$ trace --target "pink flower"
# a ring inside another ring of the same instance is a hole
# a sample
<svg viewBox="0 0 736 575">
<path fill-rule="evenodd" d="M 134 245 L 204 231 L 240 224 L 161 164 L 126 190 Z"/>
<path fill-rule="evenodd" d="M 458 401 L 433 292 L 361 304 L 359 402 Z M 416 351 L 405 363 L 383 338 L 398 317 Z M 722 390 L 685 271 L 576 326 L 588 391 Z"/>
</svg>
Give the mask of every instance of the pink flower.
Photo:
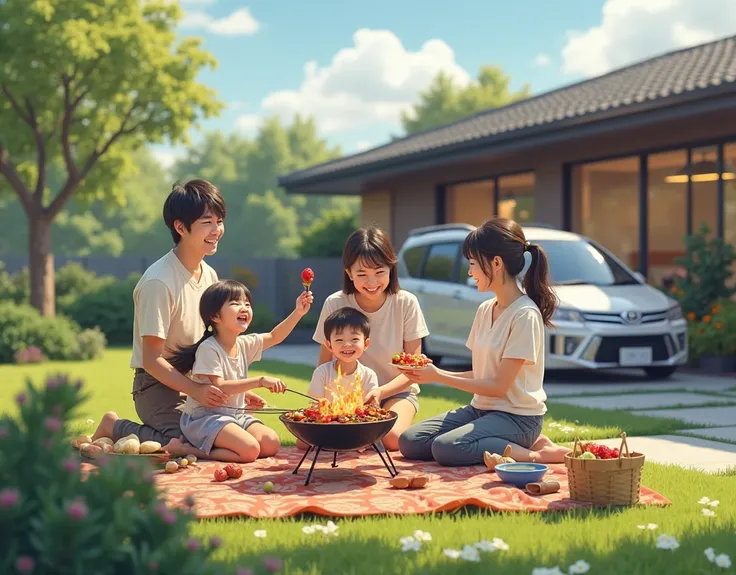
<svg viewBox="0 0 736 575">
<path fill-rule="evenodd" d="M 56 377 L 49 379 L 46 384 L 47 390 L 51 390 L 56 389 L 59 385 L 59 381 Z"/>
<path fill-rule="evenodd" d="M 163 522 L 168 525 L 173 525 L 176 521 L 176 515 L 174 512 L 170 511 L 166 511 L 162 517 Z"/>
<path fill-rule="evenodd" d="M 223 541 L 220 537 L 214 536 L 210 538 L 209 542 L 210 546 L 214 549 L 217 549 L 221 547 L 223 543 Z"/>
<path fill-rule="evenodd" d="M 23 405 L 26 401 L 27 399 L 27 395 L 23 392 L 19 392 L 15 397 L 16 401 L 19 405 Z"/>
<path fill-rule="evenodd" d="M 3 426 L 0 426 L 0 439 L 5 439 L 8 435 L 8 431 L 7 427 Z"/>
<path fill-rule="evenodd" d="M 63 462 L 62 466 L 64 470 L 71 473 L 76 471 L 78 468 L 78 462 L 74 457 L 70 457 Z"/>
<path fill-rule="evenodd" d="M 245 567 L 237 567 L 235 571 L 235 575 L 254 575 L 254 571 L 252 569 Z"/>
<path fill-rule="evenodd" d="M 155 561 L 150 561 L 148 565 L 149 570 L 152 571 L 157 571 L 159 567 L 159 563 Z"/>
<path fill-rule="evenodd" d="M 45 448 L 49 449 L 53 447 L 54 443 L 52 439 L 51 438 L 47 438 L 42 443 Z"/>
<path fill-rule="evenodd" d="M 88 515 L 88 509 L 83 499 L 80 498 L 66 505 L 66 511 L 69 517 L 74 521 L 78 521 L 84 518 Z"/>
<path fill-rule="evenodd" d="M 19 573 L 24 574 L 31 574 L 35 567 L 35 563 L 32 557 L 28 556 L 19 556 L 16 561 L 16 569 Z"/>
<path fill-rule="evenodd" d="M 0 493 L 0 508 L 6 508 L 13 507 L 18 504 L 19 498 L 19 490 L 12 488 L 4 488 Z"/>
<path fill-rule="evenodd" d="M 188 549 L 192 551 L 196 551 L 199 549 L 200 545 L 199 541 L 195 538 L 190 538 L 187 543 L 187 545 Z"/>
<path fill-rule="evenodd" d="M 264 565 L 268 571 L 272 573 L 276 573 L 280 571 L 283 567 L 283 562 L 280 558 L 276 557 L 265 557 L 264 560 Z"/>
<path fill-rule="evenodd" d="M 63 422 L 59 419 L 55 417 L 45 419 L 45 427 L 48 431 L 53 432 L 60 430 L 63 426 Z"/>
</svg>

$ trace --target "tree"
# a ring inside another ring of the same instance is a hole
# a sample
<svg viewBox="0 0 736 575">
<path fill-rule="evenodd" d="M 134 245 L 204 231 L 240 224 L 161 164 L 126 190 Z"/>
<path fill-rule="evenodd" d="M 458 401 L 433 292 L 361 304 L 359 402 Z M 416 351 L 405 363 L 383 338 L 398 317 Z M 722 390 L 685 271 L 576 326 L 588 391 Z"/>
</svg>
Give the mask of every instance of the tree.
<svg viewBox="0 0 736 575">
<path fill-rule="evenodd" d="M 194 80 L 202 68 L 216 65 L 212 56 L 200 48 L 201 39 L 185 38 L 178 42 L 175 29 L 183 14 L 177 4 L 161 0 L 3 0 L 0 4 L 0 44 L 2 48 L 0 66 L 0 171 L 21 203 L 29 224 L 29 252 L 32 305 L 46 315 L 54 315 L 54 272 L 51 237 L 52 223 L 72 196 L 83 199 L 115 198 L 120 191 L 114 184 L 129 169 L 134 151 L 146 142 L 185 141 L 187 129 L 200 117 L 207 117 L 221 110 L 212 90 Z M 50 166 L 56 166 L 64 174 L 63 183 L 52 190 L 48 180 Z"/>
<path fill-rule="evenodd" d="M 269 190 L 262 194 L 251 194 L 247 196 L 237 227 L 238 233 L 230 235 L 239 245 L 241 255 L 258 258 L 269 257 L 294 257 L 299 240 L 297 229 L 297 214 L 293 207 L 285 206 L 273 191 Z M 248 238 L 245 243 L 242 238 Z"/>
<path fill-rule="evenodd" d="M 344 209 L 325 210 L 308 228 L 303 229 L 300 235 L 299 256 L 304 257 L 341 257 L 344 244 L 350 235 L 359 225 L 357 214 L 353 211 Z"/>
<path fill-rule="evenodd" d="M 529 97 L 531 93 L 530 85 L 526 84 L 516 93 L 509 90 L 510 78 L 501 68 L 493 66 L 485 66 L 480 69 L 477 80 L 464 87 L 460 87 L 448 76 L 442 72 L 437 75 L 428 89 L 419 95 L 419 102 L 413 106 L 410 112 L 402 112 L 401 121 L 406 134 L 410 134 L 453 122 L 485 110 L 503 106 Z"/>
</svg>

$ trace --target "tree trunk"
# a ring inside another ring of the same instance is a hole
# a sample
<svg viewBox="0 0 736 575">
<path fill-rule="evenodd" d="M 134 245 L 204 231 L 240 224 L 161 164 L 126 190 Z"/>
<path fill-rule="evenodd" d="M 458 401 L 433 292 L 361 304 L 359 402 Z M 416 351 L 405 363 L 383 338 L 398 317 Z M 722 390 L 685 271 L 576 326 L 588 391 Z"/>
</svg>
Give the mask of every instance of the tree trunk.
<svg viewBox="0 0 736 575">
<path fill-rule="evenodd" d="M 30 282 L 30 304 L 45 316 L 55 316 L 55 309 L 54 261 L 52 252 L 51 231 L 52 219 L 40 214 L 29 214 L 29 260 Z"/>
</svg>

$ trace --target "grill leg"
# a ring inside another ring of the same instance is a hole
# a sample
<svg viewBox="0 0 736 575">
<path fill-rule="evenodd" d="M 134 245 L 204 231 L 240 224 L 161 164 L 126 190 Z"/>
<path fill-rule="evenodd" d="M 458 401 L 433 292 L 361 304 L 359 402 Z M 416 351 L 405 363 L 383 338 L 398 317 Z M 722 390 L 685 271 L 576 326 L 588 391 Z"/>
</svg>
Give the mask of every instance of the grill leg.
<svg viewBox="0 0 736 575">
<path fill-rule="evenodd" d="M 318 457 L 322 449 L 321 447 L 317 447 L 315 455 L 309 471 L 304 485 L 306 486 L 309 484 L 316 462 Z"/>
<path fill-rule="evenodd" d="M 310 453 L 314 446 L 308 445 L 307 449 L 306 449 L 304 454 L 299 463 L 292 473 L 293 474 L 297 474 L 297 473 L 308 454 Z"/>
<path fill-rule="evenodd" d="M 392 469 L 393 469 L 394 475 L 398 475 L 398 472 L 396 467 L 388 451 L 382 443 L 382 445 L 384 448 L 385 454 Z"/>
<path fill-rule="evenodd" d="M 385 466 L 389 472 L 390 476 L 393 477 L 399 473 L 397 472 L 396 472 L 390 467 L 389 466 L 386 460 L 387 459 L 384 459 L 383 455 L 375 443 L 371 445 L 378 454 Z M 393 466 L 393 461 L 392 464 Z"/>
<path fill-rule="evenodd" d="M 332 467 L 334 468 L 337 467 L 337 452 L 334 452 L 333 459 Z"/>
</svg>

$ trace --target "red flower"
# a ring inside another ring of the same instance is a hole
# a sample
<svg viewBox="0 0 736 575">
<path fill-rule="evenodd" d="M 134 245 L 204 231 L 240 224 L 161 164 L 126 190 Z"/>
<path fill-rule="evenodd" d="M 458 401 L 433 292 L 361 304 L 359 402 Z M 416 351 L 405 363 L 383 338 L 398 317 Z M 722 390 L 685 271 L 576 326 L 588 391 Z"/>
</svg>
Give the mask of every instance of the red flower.
<svg viewBox="0 0 736 575">
<path fill-rule="evenodd" d="M 59 419 L 55 417 L 51 417 L 46 419 L 44 424 L 46 429 L 51 432 L 55 432 L 60 430 L 63 426 L 63 422 Z"/>
<path fill-rule="evenodd" d="M 264 565 L 268 571 L 272 573 L 276 573 L 282 570 L 283 566 L 283 562 L 280 558 L 276 557 L 268 557 L 264 559 Z"/>
<path fill-rule="evenodd" d="M 187 545 L 188 549 L 192 551 L 196 551 L 199 549 L 200 545 L 199 541 L 195 538 L 190 538 L 187 543 Z"/>
<path fill-rule="evenodd" d="M 28 574 L 32 573 L 35 567 L 35 562 L 32 557 L 28 556 L 19 556 L 16 561 L 16 568 L 19 573 L 24 574 Z"/>
<path fill-rule="evenodd" d="M 88 514 L 88 509 L 86 504 L 82 498 L 80 498 L 66 505 L 66 510 L 67 514 L 72 520 L 77 521 L 84 519 Z"/>
<path fill-rule="evenodd" d="M 5 508 L 14 507 L 18 503 L 19 499 L 19 490 L 12 488 L 4 488 L 0 493 L 0 508 Z"/>
</svg>

